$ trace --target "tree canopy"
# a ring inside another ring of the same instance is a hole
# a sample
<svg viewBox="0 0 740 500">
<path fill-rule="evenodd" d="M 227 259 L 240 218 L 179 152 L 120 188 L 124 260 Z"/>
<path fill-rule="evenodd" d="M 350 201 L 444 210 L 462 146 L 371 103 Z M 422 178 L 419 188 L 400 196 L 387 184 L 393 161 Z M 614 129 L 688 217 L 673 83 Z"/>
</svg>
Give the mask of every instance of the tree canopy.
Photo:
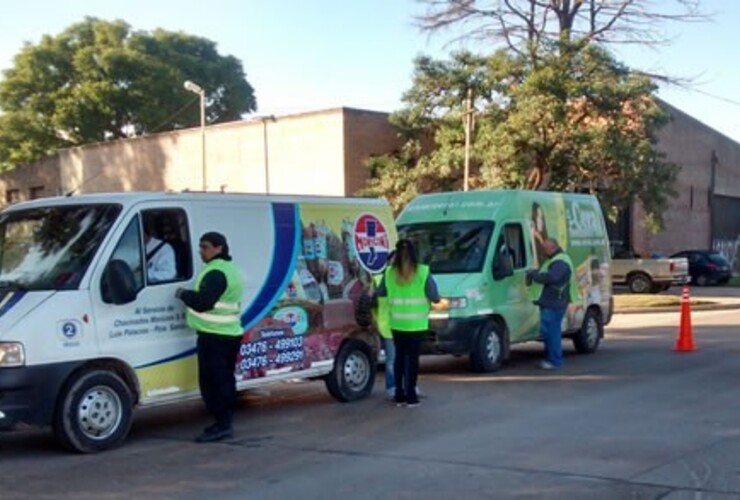
<svg viewBox="0 0 740 500">
<path fill-rule="evenodd" d="M 13 66 L 4 72 L 0 87 L 0 170 L 31 162 L 60 148 L 198 125 L 200 118 L 198 97 L 183 88 L 184 81 L 192 79 L 206 91 L 206 119 L 209 124 L 239 119 L 242 114 L 256 109 L 254 90 L 246 79 L 242 64 L 236 57 L 219 55 L 215 42 L 188 34 L 157 29 L 152 32 L 135 31 L 125 22 L 87 18 L 55 36 L 44 36 L 38 44 L 28 44 L 15 56 Z"/>
<path fill-rule="evenodd" d="M 604 207 L 615 211 L 635 199 L 641 199 L 651 224 L 656 225 L 671 194 L 678 167 L 665 161 L 655 147 L 655 133 L 668 118 L 652 95 L 655 86 L 647 77 L 633 74 L 598 46 L 574 47 L 568 42 L 552 44 L 540 52 L 537 61 L 503 49 L 490 56 L 480 56 L 465 52 L 455 53 L 449 61 L 437 61 L 423 56 L 416 60 L 412 87 L 404 96 L 404 108 L 390 116 L 407 141 L 397 154 L 374 158 L 369 164 L 374 174 L 365 193 L 386 196 L 397 209 L 420 192 L 462 189 L 463 178 L 465 97 L 469 92 L 474 96 L 475 120 L 470 156 L 471 188 L 524 188 L 598 193 Z"/>
</svg>

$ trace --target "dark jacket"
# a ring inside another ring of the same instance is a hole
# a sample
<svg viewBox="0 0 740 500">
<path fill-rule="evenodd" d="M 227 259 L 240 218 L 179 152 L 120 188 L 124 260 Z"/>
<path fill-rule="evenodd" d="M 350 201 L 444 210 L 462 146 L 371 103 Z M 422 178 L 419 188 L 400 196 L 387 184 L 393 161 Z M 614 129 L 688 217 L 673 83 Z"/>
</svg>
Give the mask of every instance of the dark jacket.
<svg viewBox="0 0 740 500">
<path fill-rule="evenodd" d="M 566 309 L 570 299 L 569 282 L 572 271 L 570 267 L 566 263 L 561 260 L 553 261 L 546 272 L 536 271 L 529 271 L 528 276 L 534 281 L 543 284 L 543 290 L 539 299 L 534 302 L 541 307 L 553 309 Z"/>
<path fill-rule="evenodd" d="M 205 274 L 197 292 L 193 290 L 189 290 L 183 291 L 180 297 L 186 306 L 198 312 L 205 312 L 213 309 L 216 303 L 226 290 L 227 286 L 227 282 L 225 274 L 218 270 L 212 270 Z M 230 256 L 217 256 L 215 259 L 221 258 L 225 260 L 231 260 Z"/>
</svg>

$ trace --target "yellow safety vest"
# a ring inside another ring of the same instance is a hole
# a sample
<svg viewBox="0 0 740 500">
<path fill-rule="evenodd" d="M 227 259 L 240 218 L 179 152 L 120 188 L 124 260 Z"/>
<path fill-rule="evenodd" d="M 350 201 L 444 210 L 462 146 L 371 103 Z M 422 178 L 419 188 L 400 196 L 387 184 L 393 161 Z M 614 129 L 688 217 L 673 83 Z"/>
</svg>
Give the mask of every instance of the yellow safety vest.
<svg viewBox="0 0 740 500">
<path fill-rule="evenodd" d="M 430 307 L 425 290 L 426 282 L 430 272 L 428 266 L 419 264 L 414 275 L 408 283 L 398 283 L 395 268 L 389 267 L 385 273 L 385 282 L 388 295 L 388 303 L 390 310 L 390 328 L 394 330 L 413 332 L 428 330 L 429 326 L 428 314 Z"/>
<path fill-rule="evenodd" d="M 186 318 L 188 326 L 194 330 L 230 336 L 241 336 L 243 332 L 240 319 L 241 309 L 241 302 L 243 295 L 243 280 L 238 268 L 231 262 L 216 257 L 210 261 L 199 273 L 196 279 L 194 290 L 199 291 L 202 280 L 207 273 L 214 270 L 220 271 L 226 276 L 227 287 L 212 310 L 205 312 L 199 312 L 187 307 Z"/>
</svg>

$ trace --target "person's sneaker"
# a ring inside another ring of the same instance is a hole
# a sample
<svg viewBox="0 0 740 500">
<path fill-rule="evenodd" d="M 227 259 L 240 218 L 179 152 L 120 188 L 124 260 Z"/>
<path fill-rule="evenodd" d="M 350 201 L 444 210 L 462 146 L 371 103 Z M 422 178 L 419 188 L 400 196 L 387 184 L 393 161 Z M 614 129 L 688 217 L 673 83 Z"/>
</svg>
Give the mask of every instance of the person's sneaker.
<svg viewBox="0 0 740 500">
<path fill-rule="evenodd" d="M 421 404 L 418 400 L 416 401 L 407 403 L 406 407 L 407 406 L 409 408 L 413 408 L 417 407 L 421 405 Z"/>
<path fill-rule="evenodd" d="M 198 443 L 202 443 L 215 442 L 219 441 L 233 437 L 233 430 L 231 427 L 227 428 L 223 428 L 217 427 L 217 428 L 204 432 L 194 440 Z"/>
<path fill-rule="evenodd" d="M 548 361 L 544 360 L 539 362 L 537 366 L 541 369 L 544 370 L 556 370 L 559 368 L 558 367 Z"/>
<path fill-rule="evenodd" d="M 388 400 L 395 400 L 395 388 L 391 388 L 386 390 L 386 396 Z"/>
<path fill-rule="evenodd" d="M 415 390 L 418 398 L 422 399 L 427 398 L 427 394 L 424 392 L 417 386 Z"/>
<path fill-rule="evenodd" d="M 406 401 L 403 397 L 396 395 L 394 398 L 395 405 L 398 407 L 401 407 L 406 405 Z"/>
</svg>

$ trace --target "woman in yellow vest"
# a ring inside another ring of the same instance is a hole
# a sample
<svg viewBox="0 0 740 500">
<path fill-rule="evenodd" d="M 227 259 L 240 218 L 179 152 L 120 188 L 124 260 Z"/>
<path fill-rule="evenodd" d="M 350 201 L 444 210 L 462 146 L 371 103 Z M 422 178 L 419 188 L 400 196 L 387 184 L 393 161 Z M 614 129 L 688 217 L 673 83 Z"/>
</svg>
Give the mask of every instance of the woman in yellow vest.
<svg viewBox="0 0 740 500">
<path fill-rule="evenodd" d="M 176 296 L 186 304 L 186 319 L 188 326 L 197 332 L 198 371 L 201 395 L 208 411 L 214 416 L 215 423 L 207 428 L 196 438 L 196 442 L 212 442 L 233 437 L 232 414 L 236 391 L 234 372 L 243 333 L 240 317 L 244 286 L 241 274 L 231 260 L 226 239 L 221 233 L 208 232 L 201 237 L 199 246 L 201 258 L 206 264 L 196 278 L 194 290 L 177 289 Z"/>
<path fill-rule="evenodd" d="M 407 405 L 412 408 L 420 403 L 416 390 L 421 342 L 429 327 L 428 315 L 431 303 L 435 309 L 443 309 L 447 307 L 447 300 L 440 297 L 436 284 L 430 273 L 429 267 L 418 262 L 413 244 L 408 239 L 402 239 L 397 242 L 394 262 L 386 270 L 376 293 L 378 298 L 386 297 L 389 310 L 390 327 L 396 352 L 394 367 L 395 385 L 395 401 L 398 406 Z"/>
</svg>

